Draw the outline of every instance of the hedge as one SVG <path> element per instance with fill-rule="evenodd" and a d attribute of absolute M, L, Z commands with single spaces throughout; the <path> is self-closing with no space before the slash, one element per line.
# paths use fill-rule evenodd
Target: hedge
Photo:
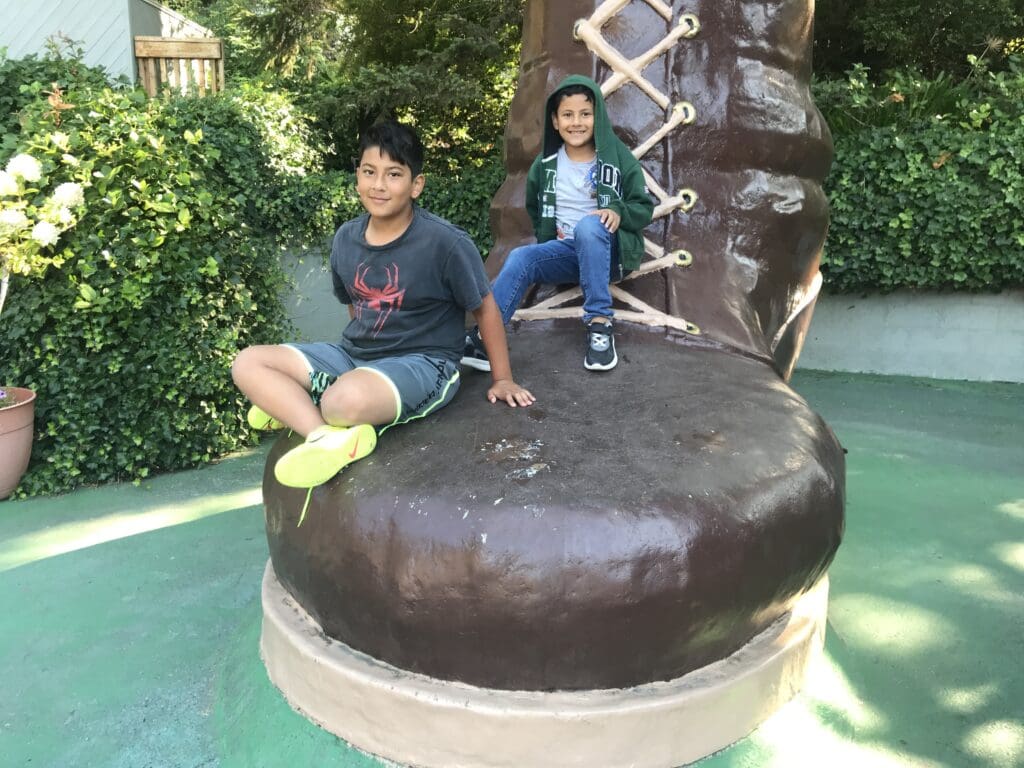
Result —
<path fill-rule="evenodd" d="M 941 120 L 922 123 L 913 131 L 901 134 L 890 128 L 871 129 L 836 140 L 836 163 L 825 186 L 831 205 L 831 220 L 822 267 L 826 288 L 834 293 L 886 292 L 901 288 L 940 290 L 994 291 L 1024 286 L 1024 117 L 995 124 L 988 131 L 971 131 Z"/>
<path fill-rule="evenodd" d="M 65 98 L 73 106 L 57 117 L 43 99 L 34 100 L 21 116 L 21 130 L 13 142 L 6 136 L 4 152 L 25 152 L 41 160 L 52 183 L 76 180 L 86 188 L 83 218 L 59 242 L 61 265 L 32 280 L 15 276 L 0 323 L 0 379 L 38 391 L 36 433 L 32 463 L 19 491 L 23 494 L 63 491 L 80 484 L 144 478 L 151 472 L 190 467 L 244 446 L 253 440 L 242 419 L 245 404 L 229 378 L 230 361 L 241 346 L 278 341 L 289 333 L 279 296 L 286 285 L 279 257 L 283 245 L 323 226 L 324 209 L 307 211 L 313 224 L 304 227 L 291 208 L 299 204 L 289 190 L 296 178 L 311 178 L 317 154 L 302 141 L 267 139 L 275 129 L 294 117 L 285 103 L 256 93 L 188 101 L 148 100 L 138 91 L 70 90 Z"/>
<path fill-rule="evenodd" d="M 1024 287 L 1024 72 L 1015 60 L 1007 72 L 989 73 L 979 68 L 975 78 L 957 83 L 943 77 L 928 81 L 902 72 L 890 76 L 888 82 L 875 87 L 866 82 L 863 69 L 851 72 L 850 88 L 835 101 L 837 91 L 826 89 L 823 110 L 836 123 L 835 161 L 825 186 L 831 205 L 831 220 L 822 266 L 826 288 L 833 292 L 887 292 L 901 288 L 936 290 L 991 291 Z"/>

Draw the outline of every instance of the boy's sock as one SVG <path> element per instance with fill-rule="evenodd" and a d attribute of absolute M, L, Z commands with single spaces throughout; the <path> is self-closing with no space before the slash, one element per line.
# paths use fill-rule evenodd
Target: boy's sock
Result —
<path fill-rule="evenodd" d="M 475 327 L 466 333 L 464 355 L 461 360 L 462 365 L 482 371 L 491 371 L 491 366 L 480 336 L 478 327 Z"/>
<path fill-rule="evenodd" d="M 252 405 L 249 410 L 247 416 L 247 422 L 252 429 L 259 431 L 272 431 L 284 428 L 284 424 L 271 416 L 256 405 Z"/>
<path fill-rule="evenodd" d="M 349 464 L 366 456 L 375 449 L 377 434 L 375 428 L 367 423 L 350 427 L 337 427 L 326 425 L 313 430 L 307 437 L 305 442 L 280 457 L 274 467 L 275 476 L 282 485 L 299 488 L 309 488 L 326 482 Z"/>
<path fill-rule="evenodd" d="M 583 366 L 588 370 L 601 371 L 609 370 L 617 366 L 617 356 L 615 348 L 612 324 L 593 320 L 587 325 L 587 349 Z"/>

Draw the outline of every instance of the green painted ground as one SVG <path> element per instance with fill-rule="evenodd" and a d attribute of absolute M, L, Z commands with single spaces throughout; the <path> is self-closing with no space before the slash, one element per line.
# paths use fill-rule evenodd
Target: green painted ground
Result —
<path fill-rule="evenodd" d="M 825 416 L 848 451 L 848 534 L 831 572 L 832 596 L 826 653 L 806 691 L 745 740 L 701 762 L 701 768 L 800 768 L 814 766 L 1021 766 L 1024 758 L 1024 386 L 969 384 L 835 374 L 798 373 L 794 386 Z M 0 503 L 0 766 L 70 767 L 327 766 L 374 768 L 386 764 L 361 754 L 291 711 L 268 681 L 258 656 L 259 587 L 267 554 L 258 494 L 264 453 L 260 450 L 205 469 L 156 478 L 140 486 L 105 487 L 47 499 Z"/>

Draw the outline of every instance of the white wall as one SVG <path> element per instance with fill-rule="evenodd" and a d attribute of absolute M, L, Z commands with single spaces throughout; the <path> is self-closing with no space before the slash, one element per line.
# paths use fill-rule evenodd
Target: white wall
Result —
<path fill-rule="evenodd" d="M 347 310 L 334 295 L 329 267 L 322 256 L 315 254 L 305 254 L 295 255 L 287 254 L 282 257 L 282 265 L 295 282 L 294 288 L 285 300 L 285 307 L 298 332 L 294 341 L 338 341 L 348 321 Z"/>
<path fill-rule="evenodd" d="M 212 31 L 199 25 L 176 12 L 152 0 L 129 0 L 128 6 L 131 20 L 131 35 L 170 37 L 213 37 Z"/>
<path fill-rule="evenodd" d="M 935 294 L 904 291 L 882 296 L 823 295 L 819 298 L 798 364 L 799 368 L 902 375 L 959 380 L 1024 382 L 1024 291 L 1009 291 L 998 294 Z"/>
<path fill-rule="evenodd" d="M 1024 382 L 1024 290 L 993 295 L 912 293 L 900 292 L 885 296 L 820 295 L 798 364 L 798 368 L 960 380 Z M 302 341 L 337 340 L 348 319 L 346 310 L 332 294 L 330 273 L 319 255 L 285 256 L 284 264 L 296 283 L 285 304 Z"/>

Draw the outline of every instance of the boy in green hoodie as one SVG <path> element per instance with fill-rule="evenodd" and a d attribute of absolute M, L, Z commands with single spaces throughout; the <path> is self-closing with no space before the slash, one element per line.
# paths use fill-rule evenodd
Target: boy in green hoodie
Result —
<path fill-rule="evenodd" d="M 579 283 L 583 294 L 583 321 L 588 333 L 584 367 L 598 372 L 614 368 L 617 363 L 612 324 L 613 312 L 609 284 L 639 266 L 644 251 L 642 231 L 652 219 L 653 207 L 639 162 L 612 130 L 599 86 L 590 78 L 574 75 L 565 79 L 546 101 L 543 150 L 529 169 L 526 188 L 526 209 L 532 221 L 538 243 L 512 249 L 491 289 L 505 324 L 509 322 L 530 285 L 537 283 Z M 463 364 L 481 370 L 491 369 L 478 332 L 474 327 L 467 335 Z"/>

